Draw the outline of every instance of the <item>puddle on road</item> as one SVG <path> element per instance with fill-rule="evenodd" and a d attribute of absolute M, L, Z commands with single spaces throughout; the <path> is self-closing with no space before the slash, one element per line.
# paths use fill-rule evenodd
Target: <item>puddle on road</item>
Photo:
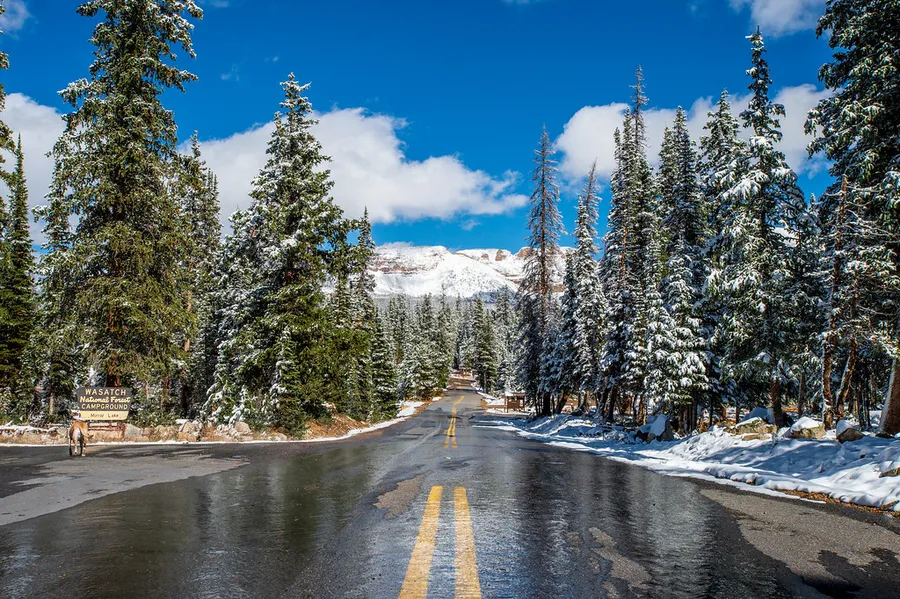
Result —
<path fill-rule="evenodd" d="M 378 501 L 373 504 L 376 508 L 386 510 L 385 519 L 392 519 L 406 512 L 421 490 L 424 475 L 420 475 L 410 479 L 401 481 L 394 490 L 386 492 L 378 497 Z"/>

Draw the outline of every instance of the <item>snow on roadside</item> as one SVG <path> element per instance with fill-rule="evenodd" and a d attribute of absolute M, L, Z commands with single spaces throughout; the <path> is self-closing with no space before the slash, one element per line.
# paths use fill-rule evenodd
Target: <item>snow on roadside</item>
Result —
<path fill-rule="evenodd" d="M 900 440 L 867 436 L 861 440 L 840 445 L 832 438 L 816 439 L 743 440 L 720 429 L 670 442 L 635 443 L 633 437 L 622 431 L 597 426 L 588 419 L 559 416 L 539 419 L 530 423 L 520 420 L 494 427 L 515 432 L 524 437 L 566 448 L 592 452 L 612 459 L 632 463 L 664 474 L 709 479 L 713 478 L 750 485 L 741 487 L 764 492 L 791 491 L 824 495 L 839 501 L 900 512 L 900 476 L 884 474 L 897 472 L 900 467 Z"/>

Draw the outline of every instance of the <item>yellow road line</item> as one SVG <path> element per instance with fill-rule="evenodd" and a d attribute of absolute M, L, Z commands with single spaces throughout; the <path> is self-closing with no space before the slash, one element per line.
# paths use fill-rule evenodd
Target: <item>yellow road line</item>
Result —
<path fill-rule="evenodd" d="M 461 397 L 460 399 L 453 403 L 451 410 L 451 416 L 445 436 L 443 447 L 446 448 L 450 445 L 453 449 L 457 447 L 456 434 L 456 422 L 457 424 L 456 405 L 459 404 L 465 397 Z"/>
<path fill-rule="evenodd" d="M 454 492 L 455 540 L 456 599 L 481 599 L 481 592 L 477 564 L 473 529 L 467 496 L 467 490 L 463 487 L 455 487 Z"/>
<path fill-rule="evenodd" d="M 442 493 L 442 486 L 432 486 L 426 504 L 424 515 L 399 597 L 399 599 L 425 599 L 427 595 L 428 581 L 436 540 Z"/>

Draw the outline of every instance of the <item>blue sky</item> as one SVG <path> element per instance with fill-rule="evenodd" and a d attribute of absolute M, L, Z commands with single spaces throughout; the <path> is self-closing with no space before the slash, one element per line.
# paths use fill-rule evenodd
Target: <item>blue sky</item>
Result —
<path fill-rule="evenodd" d="M 746 92 L 749 45 L 744 37 L 760 24 L 767 39 L 775 92 L 788 108 L 784 149 L 801 176 L 803 190 L 818 193 L 829 183 L 821 162 L 805 160 L 802 127 L 805 112 L 824 94 L 816 73 L 830 55 L 826 40 L 816 40 L 813 28 L 825 0 L 650 0 L 628 3 L 570 0 L 350 1 L 207 0 L 194 37 L 197 60 L 184 59 L 178 64 L 200 76 L 184 93 L 168 93 L 164 103 L 175 111 L 183 140 L 198 129 L 206 157 L 221 179 L 224 216 L 246 204 L 248 184 L 263 161 L 269 123 L 280 99 L 279 83 L 290 72 L 312 84 L 308 94 L 322 121 L 316 133 L 334 159 L 335 198 L 352 217 L 367 206 L 375 219 L 375 241 L 446 245 L 451 248 L 500 247 L 515 250 L 523 245 L 533 152 L 545 124 L 559 149 L 564 216 L 571 229 L 576 192 L 589 164 L 596 158 L 605 173 L 611 169 L 612 133 L 630 96 L 636 66 L 643 65 L 652 111 L 648 116 L 653 147 L 679 104 L 690 110 L 692 131 L 699 137 L 707 108 L 725 87 L 738 97 Z M 87 73 L 93 49 L 88 40 L 96 21 L 76 15 L 77 0 L 8 0 L 1 45 L 10 55 L 11 69 L 1 76 L 10 96 L 4 120 L 23 134 L 33 203 L 40 203 L 52 166 L 42 157 L 60 131 L 59 114 L 66 110 L 55 92 Z M 604 193 L 601 219 L 604 223 L 609 194 Z"/>

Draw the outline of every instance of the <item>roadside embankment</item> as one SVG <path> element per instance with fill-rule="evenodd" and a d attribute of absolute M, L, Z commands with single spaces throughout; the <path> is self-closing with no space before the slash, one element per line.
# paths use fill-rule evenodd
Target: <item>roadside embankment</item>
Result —
<path fill-rule="evenodd" d="M 679 439 L 645 442 L 634 432 L 629 432 L 584 418 L 561 415 L 529 421 L 522 419 L 495 423 L 497 427 L 515 432 L 524 437 L 571 449 L 592 452 L 608 458 L 633 463 L 664 474 L 719 480 L 767 493 L 777 492 L 817 499 L 848 503 L 900 515 L 900 439 L 880 438 L 870 434 L 854 434 L 855 440 L 840 443 L 836 431 L 810 433 L 814 428 L 801 421 L 794 429 L 746 433 L 736 426 L 728 430 L 720 428 Z"/>
<path fill-rule="evenodd" d="M 213 425 L 194 420 L 178 420 L 175 424 L 141 427 L 126 422 L 110 426 L 96 426 L 88 431 L 88 444 L 153 443 L 224 443 L 247 442 L 305 442 L 338 440 L 382 429 L 403 421 L 419 413 L 430 402 L 414 401 L 404 401 L 394 419 L 375 423 L 360 421 L 343 414 L 336 414 L 327 420 L 310 422 L 304 437 L 297 439 L 277 430 L 254 430 L 245 422 Z M 7 425 L 0 427 L 0 445 L 66 445 L 67 426 L 63 424 L 54 424 L 43 427 Z"/>

